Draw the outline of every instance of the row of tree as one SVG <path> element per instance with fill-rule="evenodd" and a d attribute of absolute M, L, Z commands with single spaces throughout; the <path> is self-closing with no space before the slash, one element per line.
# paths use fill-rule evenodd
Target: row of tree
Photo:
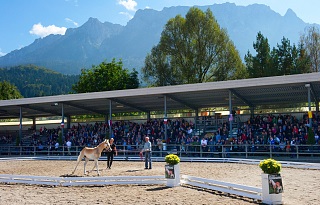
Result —
<path fill-rule="evenodd" d="M 259 31 L 256 40 L 253 44 L 256 54 L 251 54 L 249 51 L 245 56 L 245 66 L 240 59 L 239 54 L 231 40 L 229 38 L 226 31 L 220 27 L 209 9 L 204 12 L 197 8 L 191 8 L 184 19 L 179 15 L 169 20 L 162 33 L 159 44 L 153 47 L 150 54 L 148 54 L 145 60 L 145 65 L 142 69 L 143 79 L 150 84 L 156 86 L 206 82 L 213 81 L 220 81 L 234 79 L 253 78 L 282 75 L 298 74 L 310 72 L 319 72 L 320 60 L 320 32 L 315 26 L 308 28 L 301 38 L 297 46 L 295 44 L 291 45 L 290 40 L 284 37 L 278 45 L 271 49 L 267 38 Z"/>
<path fill-rule="evenodd" d="M 256 53 L 252 54 L 248 51 L 244 58 L 245 63 L 242 62 L 239 53 L 225 30 L 221 28 L 209 8 L 204 12 L 197 8 L 191 8 L 185 17 L 178 15 L 167 22 L 161 35 L 159 43 L 153 47 L 145 59 L 145 66 L 141 69 L 142 79 L 150 86 L 160 86 L 207 82 L 260 77 L 306 73 L 311 72 L 319 72 L 320 60 L 320 31 L 315 27 L 308 28 L 297 45 L 291 44 L 289 39 L 283 37 L 280 44 L 271 49 L 267 39 L 260 31 L 253 45 Z M 30 97 L 71 93 L 78 93 L 138 88 L 140 84 L 137 70 L 130 71 L 124 68 L 121 59 L 117 62 L 114 58 L 111 62 L 104 62 L 89 69 L 82 69 L 80 76 L 67 76 L 45 69 L 32 66 L 21 66 L 9 69 L 0 69 L 0 81 L 6 80 L 4 87 L 9 82 L 16 86 L 24 97 Z M 4 96 L 12 96 L 0 94 Z"/>
<path fill-rule="evenodd" d="M 253 45 L 257 55 L 253 56 L 249 51 L 245 56 L 245 61 L 248 74 L 249 78 L 263 77 L 283 75 L 299 74 L 304 73 L 310 72 L 310 60 L 302 43 L 299 44 L 298 47 L 294 45 L 291 45 L 289 39 L 283 37 L 281 44 L 279 44 L 271 50 L 267 38 L 265 37 L 259 32 L 256 41 Z"/>

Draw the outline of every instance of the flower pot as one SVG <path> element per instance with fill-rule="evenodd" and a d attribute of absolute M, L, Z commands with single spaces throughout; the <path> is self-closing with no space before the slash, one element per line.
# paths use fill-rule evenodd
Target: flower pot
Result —
<path fill-rule="evenodd" d="M 263 174 L 265 173 L 261 174 L 262 180 L 262 202 L 266 204 L 282 204 L 282 196 L 283 190 L 282 179 L 280 174 Z"/>
<path fill-rule="evenodd" d="M 167 185 L 168 187 L 172 187 L 179 186 L 180 184 L 180 165 L 178 164 L 176 165 L 165 165 L 165 176 L 167 180 Z"/>

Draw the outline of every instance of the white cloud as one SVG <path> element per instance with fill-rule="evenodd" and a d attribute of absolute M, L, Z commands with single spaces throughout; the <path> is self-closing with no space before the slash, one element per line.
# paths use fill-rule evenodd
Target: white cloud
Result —
<path fill-rule="evenodd" d="M 6 53 L 2 52 L 1 47 L 0 49 L 0 57 L 6 55 Z"/>
<path fill-rule="evenodd" d="M 42 38 L 47 36 L 51 34 L 59 34 L 64 35 L 67 29 L 66 27 L 58 27 L 54 25 L 50 25 L 46 27 L 45 27 L 40 23 L 36 24 L 34 24 L 32 28 L 29 32 L 31 34 L 39 36 Z"/>
<path fill-rule="evenodd" d="M 119 14 L 127 16 L 129 19 L 132 19 L 133 17 L 134 16 L 126 12 L 119 12 Z"/>
<path fill-rule="evenodd" d="M 69 18 L 65 18 L 65 21 L 69 23 L 71 23 L 75 26 L 78 27 L 78 23 Z"/>
<path fill-rule="evenodd" d="M 79 6 L 78 1 L 79 0 L 64 0 L 67 2 L 71 2 L 72 4 L 72 1 L 77 8 Z"/>
<path fill-rule="evenodd" d="M 132 11 L 136 11 L 137 2 L 133 0 L 118 0 L 118 4 L 119 4 L 125 7 L 127 10 Z"/>

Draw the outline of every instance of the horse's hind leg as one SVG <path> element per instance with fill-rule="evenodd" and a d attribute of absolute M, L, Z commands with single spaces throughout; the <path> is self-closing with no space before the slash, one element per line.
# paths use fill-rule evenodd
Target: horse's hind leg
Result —
<path fill-rule="evenodd" d="M 89 160 L 89 158 L 85 157 L 84 170 L 84 175 L 86 175 L 86 165 Z"/>

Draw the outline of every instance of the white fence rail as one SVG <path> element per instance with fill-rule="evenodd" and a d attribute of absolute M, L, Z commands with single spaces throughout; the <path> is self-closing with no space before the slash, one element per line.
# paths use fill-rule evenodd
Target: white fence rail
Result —
<path fill-rule="evenodd" d="M 255 187 L 231 183 L 208 179 L 197 177 L 192 176 L 182 175 L 181 180 L 181 185 L 189 185 L 197 187 L 199 187 L 212 190 L 236 195 L 251 198 L 257 200 L 262 200 L 262 188 Z"/>
<path fill-rule="evenodd" d="M 250 164 L 259 164 L 261 160 L 257 159 L 232 158 L 209 158 L 189 157 L 182 157 L 180 158 L 181 162 L 198 162 L 215 163 L 213 162 L 220 163 L 229 163 Z M 75 161 L 77 160 L 77 156 L 40 156 L 38 157 L 12 157 L 0 158 L 0 161 L 13 160 L 70 160 Z M 289 167 L 294 168 L 309 169 L 320 170 L 320 163 L 297 162 L 291 161 L 279 161 L 282 165 L 282 167 Z M 118 156 L 113 159 L 116 161 L 141 161 L 140 157 L 120 157 Z M 152 161 L 155 162 L 164 162 L 164 157 L 152 157 Z M 101 157 L 100 156 L 99 161 L 105 161 L 108 159 L 105 157 Z"/>
<path fill-rule="evenodd" d="M 79 186 L 102 185 L 114 185 L 135 184 L 140 185 L 157 184 L 161 184 L 166 185 L 166 178 L 163 176 L 121 176 L 99 177 L 58 177 L 38 176 L 18 175 L 0 174 L 0 182 L 3 183 L 27 184 L 47 185 L 52 186 Z"/>

